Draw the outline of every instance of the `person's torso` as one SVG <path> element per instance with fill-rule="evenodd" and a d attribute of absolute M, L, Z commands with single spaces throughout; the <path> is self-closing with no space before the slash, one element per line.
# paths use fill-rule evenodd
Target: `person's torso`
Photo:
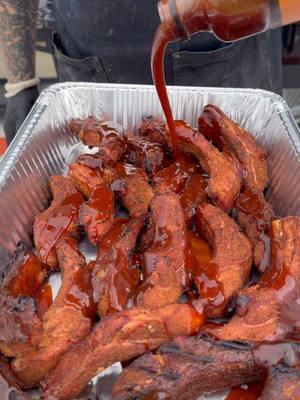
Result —
<path fill-rule="evenodd" d="M 54 0 L 55 25 L 62 42 L 64 52 L 71 58 L 95 56 L 100 60 L 103 66 L 110 82 L 129 82 L 134 78 L 134 83 L 151 83 L 150 56 L 152 41 L 155 31 L 159 24 L 159 19 L 156 0 L 145 1 L 137 0 L 72 0 L 68 1 Z"/>
<path fill-rule="evenodd" d="M 160 22 L 157 6 L 157 0 L 54 0 L 55 28 L 59 38 L 59 44 L 66 64 L 68 57 L 71 64 L 69 70 L 76 71 L 84 66 L 83 77 L 79 78 L 75 76 L 70 80 L 87 80 L 122 83 L 152 83 L 150 62 L 152 41 L 156 30 Z M 281 53 L 280 32 L 270 32 L 231 44 L 220 43 L 211 33 L 204 33 L 196 34 L 190 41 L 172 44 L 167 49 L 165 62 L 166 80 L 168 84 L 203 86 L 259 87 L 276 91 L 280 91 L 281 76 Z M 95 77 L 88 76 L 90 70 L 96 71 Z M 81 63 L 76 60 L 85 58 L 85 62 Z M 93 61 L 85 57 L 94 57 Z"/>

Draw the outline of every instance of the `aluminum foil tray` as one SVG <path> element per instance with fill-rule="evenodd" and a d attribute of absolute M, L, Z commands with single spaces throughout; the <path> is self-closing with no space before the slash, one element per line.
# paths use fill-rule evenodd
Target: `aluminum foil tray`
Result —
<path fill-rule="evenodd" d="M 32 245 L 32 225 L 34 216 L 46 208 L 50 200 L 49 179 L 53 174 L 63 174 L 67 165 L 85 148 L 68 129 L 68 123 L 72 117 L 84 118 L 90 115 L 116 121 L 126 128 L 133 130 L 140 124 L 143 115 L 163 116 L 155 90 L 152 86 L 75 83 L 55 84 L 43 91 L 23 125 L 0 163 L 0 273 L 5 269 L 9 255 L 14 251 L 19 241 Z M 270 159 L 271 183 L 267 193 L 267 199 L 273 204 L 277 216 L 300 215 L 300 132 L 285 102 L 280 96 L 261 90 L 183 87 L 171 87 L 169 93 L 175 119 L 186 119 L 192 125 L 197 126 L 197 119 L 204 106 L 209 103 L 217 105 L 236 121 L 252 133 L 259 143 L 269 151 Z M 119 369 L 116 365 L 98 379 L 97 385 L 99 389 L 96 399 L 109 399 L 110 381 L 107 376 L 115 377 Z M 86 248 L 85 254 L 90 257 L 93 252 Z M 220 395 L 210 399 L 224 399 Z"/>

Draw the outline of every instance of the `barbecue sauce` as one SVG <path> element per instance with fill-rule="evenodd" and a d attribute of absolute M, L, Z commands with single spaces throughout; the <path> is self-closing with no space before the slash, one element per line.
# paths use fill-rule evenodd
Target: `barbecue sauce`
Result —
<path fill-rule="evenodd" d="M 2 289 L 8 290 L 12 296 L 16 297 L 20 295 L 27 297 L 33 297 L 40 288 L 43 282 L 48 274 L 46 265 L 42 264 L 40 260 L 36 256 L 32 254 L 28 251 L 25 251 L 21 260 L 22 266 L 16 270 L 9 271 L 6 278 L 7 283 L 2 284 Z M 11 271 L 12 277 L 9 276 Z"/>
<path fill-rule="evenodd" d="M 41 288 L 35 295 L 37 306 L 39 316 L 41 317 L 44 315 L 51 305 L 53 301 L 52 292 L 52 290 L 51 285 L 47 284 Z"/>
<path fill-rule="evenodd" d="M 64 300 L 65 304 L 78 310 L 82 312 L 82 314 L 88 318 L 93 319 L 96 314 L 96 304 L 93 297 L 93 288 L 90 273 L 87 266 L 83 265 L 84 266 L 79 267 L 76 272 L 73 276 L 71 280 L 66 294 Z"/>
<path fill-rule="evenodd" d="M 156 188 L 158 192 L 162 191 L 162 193 L 172 192 L 173 193 L 180 193 L 185 187 L 189 179 L 195 174 L 201 171 L 196 161 L 189 156 L 185 154 L 180 154 L 177 159 L 174 163 L 155 174 L 153 178 Z"/>
<path fill-rule="evenodd" d="M 276 3 L 271 0 L 216 0 L 212 1 L 208 0 L 160 0 L 158 5 L 161 21 L 169 27 L 168 32 L 172 33 L 174 40 L 186 39 L 196 33 L 203 31 L 211 31 L 220 41 L 230 42 L 261 33 L 267 30 L 283 26 L 296 21 L 300 19 L 300 11 L 298 2 L 294 0 L 280 0 Z"/>
<path fill-rule="evenodd" d="M 161 24 L 156 33 L 154 40 L 152 49 L 151 62 L 153 82 L 154 82 L 166 119 L 174 156 L 177 157 L 179 153 L 178 143 L 177 142 L 172 112 L 168 96 L 165 82 L 164 67 L 163 63 L 165 51 L 168 43 L 172 41 L 172 36 L 170 36 L 167 24 Z"/>
<path fill-rule="evenodd" d="M 152 50 L 151 62 L 153 81 L 155 85 L 166 119 L 173 150 L 174 157 L 178 157 L 178 144 L 175 131 L 171 107 L 169 101 L 165 82 L 164 69 L 164 56 L 167 45 L 171 42 L 189 38 L 193 34 L 203 31 L 210 31 L 214 33 L 219 40 L 230 42 L 253 35 L 260 33 L 270 28 L 274 28 L 294 22 L 300 19 L 300 9 L 297 1 L 293 0 L 279 0 L 279 3 L 268 0 L 217 0 L 213 1 L 205 0 L 160 0 L 158 5 L 161 23 L 155 35 Z"/>
<path fill-rule="evenodd" d="M 193 269 L 193 275 L 196 277 L 200 275 L 207 267 L 211 260 L 213 256 L 213 252 L 207 241 L 203 238 L 197 233 L 193 232 L 188 232 L 188 239 L 191 246 L 196 263 Z"/>
<path fill-rule="evenodd" d="M 300 309 L 300 300 L 299 283 L 296 281 L 297 277 L 297 273 L 294 268 L 295 268 L 299 240 L 298 236 L 299 223 L 294 225 L 288 219 L 283 222 L 279 221 L 274 221 L 272 225 L 272 242 L 270 266 L 266 270 L 264 274 L 261 278 L 261 284 L 272 288 L 276 291 L 280 316 L 279 323 L 275 334 L 267 340 L 278 341 L 287 338 L 299 340 L 300 320 L 299 321 Z"/>
<path fill-rule="evenodd" d="M 55 246 L 58 241 L 67 230 L 72 222 L 76 222 L 78 217 L 80 207 L 83 202 L 83 196 L 79 193 L 74 193 L 65 199 L 56 207 L 52 209 L 48 217 L 47 224 L 43 233 L 43 249 L 41 249 L 40 254 L 42 261 L 46 263 L 48 256 L 50 252 Z"/>
<path fill-rule="evenodd" d="M 127 190 L 127 178 L 129 178 L 133 176 L 136 176 L 138 180 L 139 179 L 143 180 L 147 180 L 147 176 L 143 170 L 142 169 L 127 163 L 117 163 L 115 167 L 117 178 L 112 182 L 111 187 L 112 191 L 119 193 L 122 196 L 126 196 L 128 191 Z"/>
<path fill-rule="evenodd" d="M 242 385 L 231 389 L 230 393 L 227 396 L 225 400 L 258 400 L 261 395 L 264 388 L 264 382 L 254 382 L 246 385 Z"/>
<path fill-rule="evenodd" d="M 91 196 L 89 200 L 85 203 L 84 207 L 84 212 L 80 216 L 80 220 L 83 224 L 87 223 L 88 226 L 87 229 L 91 242 L 96 244 L 101 239 L 102 231 L 102 225 L 110 221 L 111 217 L 114 213 L 114 195 L 111 189 L 107 187 L 104 183 L 103 185 L 98 185 L 94 188 Z M 93 229 L 89 229 L 90 226 Z"/>
<path fill-rule="evenodd" d="M 103 318 L 105 315 L 120 311 L 126 308 L 128 302 L 131 303 L 131 299 L 140 279 L 140 272 L 138 268 L 130 265 L 130 261 L 126 262 L 128 256 L 125 248 L 122 248 L 121 241 L 129 221 L 128 219 L 122 218 L 116 220 L 113 227 L 104 237 L 100 244 L 99 251 L 95 267 L 93 271 L 93 276 L 94 298 L 98 304 L 98 310 Z"/>
<path fill-rule="evenodd" d="M 207 180 L 200 174 L 191 176 L 180 197 L 181 204 L 184 212 L 187 223 L 189 223 L 196 212 L 197 206 L 206 199 Z"/>
<path fill-rule="evenodd" d="M 213 252 L 207 241 L 198 234 L 189 232 L 189 240 L 192 250 L 195 262 L 191 273 L 193 281 L 199 293 L 197 297 L 195 293 L 189 296 L 189 303 L 195 308 L 199 314 L 203 315 L 207 310 L 221 307 L 225 300 L 222 284 L 218 282 L 219 266 L 211 261 L 213 257 Z"/>
<path fill-rule="evenodd" d="M 101 186 L 97 185 L 93 191 L 91 198 L 87 203 L 89 208 L 94 210 L 97 215 L 94 222 L 95 224 L 103 222 L 109 219 L 112 213 L 114 213 L 114 197 L 112 191 L 105 185 Z"/>

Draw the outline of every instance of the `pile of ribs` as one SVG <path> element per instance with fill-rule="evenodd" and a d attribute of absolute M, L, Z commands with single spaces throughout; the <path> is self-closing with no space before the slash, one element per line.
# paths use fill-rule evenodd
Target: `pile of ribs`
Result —
<path fill-rule="evenodd" d="M 93 378 L 116 362 L 122 362 L 123 370 L 114 385 L 112 395 L 113 400 L 154 399 L 193 400 L 204 394 L 216 392 L 232 387 L 245 388 L 253 382 L 261 382 L 261 390 L 257 398 L 264 400 L 300 399 L 300 216 L 277 217 L 264 195 L 269 183 L 268 154 L 248 132 L 213 105 L 207 105 L 198 120 L 197 130 L 182 120 L 174 121 L 180 153 L 176 160 L 172 155 L 168 129 L 163 123 L 151 117 L 145 117 L 136 133 L 127 131 L 117 124 L 92 117 L 70 121 L 68 128 L 85 146 L 85 151 L 69 166 L 65 176 L 52 176 L 50 180 L 52 199 L 50 206 L 35 218 L 33 226 L 33 249 L 20 244 L 11 260 L 1 284 L 0 299 L 0 374 L 18 399 L 29 399 L 28 389 L 39 388 L 41 399 L 66 400 L 80 398 L 82 392 Z M 97 259 L 88 262 L 79 249 L 83 239 L 97 248 Z M 48 278 L 60 271 L 62 282 L 57 295 L 53 300 Z"/>

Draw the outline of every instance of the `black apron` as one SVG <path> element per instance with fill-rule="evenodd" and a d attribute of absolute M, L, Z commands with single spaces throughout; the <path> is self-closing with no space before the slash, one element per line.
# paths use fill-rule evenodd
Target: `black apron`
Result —
<path fill-rule="evenodd" d="M 160 23 L 157 8 L 157 0 L 54 0 L 55 31 L 53 35 L 54 52 L 59 81 L 79 81 L 148 84 L 152 83 L 150 63 L 151 46 L 155 31 Z M 189 41 L 170 44 L 167 50 L 165 63 L 167 84 L 171 85 L 261 88 L 281 93 L 282 83 L 282 56 L 281 33 L 279 29 L 229 44 L 221 43 L 211 33 L 202 33 L 195 35 Z"/>

